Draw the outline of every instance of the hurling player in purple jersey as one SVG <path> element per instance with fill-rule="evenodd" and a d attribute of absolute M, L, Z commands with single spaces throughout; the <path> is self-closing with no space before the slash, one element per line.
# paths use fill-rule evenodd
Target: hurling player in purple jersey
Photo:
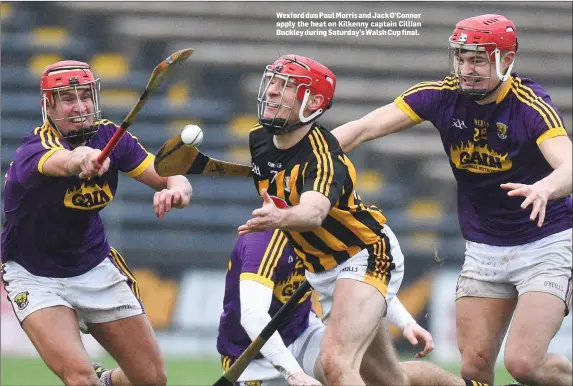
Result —
<path fill-rule="evenodd" d="M 449 39 L 451 75 L 440 81 L 421 82 L 407 90 L 393 102 L 374 111 L 362 118 L 338 127 L 333 131 L 345 151 L 351 151 L 363 142 L 403 130 L 429 120 L 438 130 L 457 182 L 459 223 L 466 242 L 465 260 L 457 287 L 456 311 L 458 344 L 462 357 L 462 376 L 489 383 L 493 383 L 495 362 L 512 316 L 504 357 L 506 368 L 516 380 L 531 385 L 569 385 L 573 383 L 571 362 L 565 356 L 548 353 L 548 346 L 569 311 L 572 288 L 572 147 L 561 117 L 546 90 L 537 83 L 511 72 L 518 48 L 515 23 L 500 15 L 488 14 L 459 21 Z"/>
<path fill-rule="evenodd" d="M 43 123 L 25 137 L 7 171 L 4 195 L 5 220 L 2 233 L 2 278 L 15 312 L 24 330 L 49 368 L 67 385 L 166 385 L 166 378 L 163 361 L 153 331 L 142 306 L 136 281 L 121 255 L 109 245 L 99 212 L 114 199 L 120 171 L 157 191 L 153 199 L 155 214 L 160 218 L 173 207 L 182 208 L 189 204 L 192 192 L 190 183 L 185 176 L 159 177 L 154 168 L 153 158 L 131 134 L 127 133 L 109 157 L 101 165 L 96 159 L 118 127 L 108 120 L 101 120 L 98 100 L 99 83 L 86 63 L 75 61 L 61 61 L 47 67 L 41 79 Z M 93 367 L 80 339 L 80 329 L 91 334 L 119 364 L 119 368 L 111 370 Z"/>
<path fill-rule="evenodd" d="M 226 276 L 223 312 L 220 321 L 217 348 L 222 357 L 223 369 L 227 370 L 257 336 L 305 278 L 304 263 L 299 259 L 284 233 L 278 229 L 240 235 L 232 252 Z M 298 307 L 260 350 L 260 355 L 252 361 L 239 378 L 237 385 L 283 386 L 290 385 L 320 385 L 324 378 L 319 359 L 320 346 L 325 332 L 325 324 L 312 312 L 310 291 L 300 302 Z M 381 360 L 390 354 L 396 358 L 395 352 L 388 353 L 383 340 L 376 337 L 369 351 L 370 355 L 363 360 L 360 371 L 367 384 L 378 385 L 388 384 L 461 386 L 478 384 L 453 375 L 428 361 L 411 361 L 398 363 L 397 358 L 391 365 L 383 365 Z M 396 295 L 389 304 L 387 316 L 390 321 L 402 330 L 402 335 L 414 345 L 424 344 L 423 350 L 416 354 L 417 358 L 425 357 L 434 348 L 431 334 L 416 323 Z"/>

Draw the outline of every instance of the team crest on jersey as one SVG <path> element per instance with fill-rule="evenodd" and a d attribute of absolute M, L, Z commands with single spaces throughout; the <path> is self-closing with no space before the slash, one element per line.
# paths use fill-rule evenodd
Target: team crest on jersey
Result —
<path fill-rule="evenodd" d="M 241 386 L 262 386 L 262 381 L 245 381 L 237 383 Z"/>
<path fill-rule="evenodd" d="M 499 122 L 496 123 L 497 130 L 497 134 L 500 139 L 507 139 L 508 127 L 506 124 Z"/>
<path fill-rule="evenodd" d="M 512 167 L 512 160 L 508 158 L 509 153 L 501 154 L 490 148 L 486 145 L 477 145 L 469 141 L 467 144 L 462 143 L 460 146 L 451 146 L 450 151 L 450 158 L 452 163 L 459 169 L 463 169 L 473 173 L 486 174 L 510 170 Z"/>
<path fill-rule="evenodd" d="M 84 210 L 91 210 L 103 207 L 113 200 L 113 195 L 107 181 L 102 187 L 97 184 L 87 184 L 85 181 L 79 186 L 67 190 L 64 199 L 64 205 L 69 208 Z"/>
<path fill-rule="evenodd" d="M 15 299 L 14 300 L 19 310 L 23 310 L 28 306 L 29 302 L 28 298 L 29 292 L 25 291 L 27 292 L 22 292 L 16 295 Z"/>

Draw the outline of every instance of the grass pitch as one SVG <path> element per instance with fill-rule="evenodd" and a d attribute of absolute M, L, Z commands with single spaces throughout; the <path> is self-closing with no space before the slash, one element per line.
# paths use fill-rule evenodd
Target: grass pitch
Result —
<path fill-rule="evenodd" d="M 1 357 L 1 379 L 0 384 L 4 386 L 54 386 L 63 384 L 45 365 L 40 359 L 18 358 L 11 358 Z M 166 358 L 166 367 L 169 385 L 190 386 L 203 386 L 212 385 L 222 373 L 220 362 L 215 359 Z M 502 385 L 513 382 L 512 378 L 502 366 L 496 370 L 496 385 Z M 115 367 L 115 362 L 108 356 L 94 360 L 110 368 Z M 441 365 L 445 368 L 455 374 L 459 374 L 459 365 Z"/>

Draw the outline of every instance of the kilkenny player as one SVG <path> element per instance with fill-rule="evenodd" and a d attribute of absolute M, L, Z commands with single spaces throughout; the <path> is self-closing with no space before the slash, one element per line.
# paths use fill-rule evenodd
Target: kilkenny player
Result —
<path fill-rule="evenodd" d="M 320 366 L 324 371 L 324 382 L 329 385 L 364 385 L 360 370 L 363 357 L 374 359 L 390 375 L 401 371 L 386 330 L 381 321 L 390 303 L 398 290 L 403 277 L 403 256 L 396 238 L 386 223 L 386 219 L 378 208 L 364 204 L 356 190 L 356 172 L 352 163 L 342 151 L 335 137 L 314 121 L 331 106 L 337 79 L 330 70 L 314 60 L 296 55 L 285 55 L 265 68 L 258 96 L 258 112 L 260 124 L 251 131 L 249 139 L 255 185 L 263 200 L 263 206 L 253 212 L 253 218 L 239 228 L 239 233 L 244 234 L 270 229 L 281 229 L 293 246 L 295 255 L 302 259 L 306 272 L 306 278 L 318 293 L 325 315 L 326 327 L 320 350 Z M 376 347 L 371 347 L 371 343 L 376 336 Z M 369 350 L 379 355 L 374 358 Z"/>

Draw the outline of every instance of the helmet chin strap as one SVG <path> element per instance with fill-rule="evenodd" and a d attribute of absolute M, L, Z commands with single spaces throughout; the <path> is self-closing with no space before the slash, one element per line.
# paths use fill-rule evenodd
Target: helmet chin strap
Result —
<path fill-rule="evenodd" d="M 316 110 L 316 111 L 307 117 L 304 117 L 304 109 L 308 101 L 310 94 L 310 89 L 306 89 L 305 92 L 302 103 L 301 102 L 301 107 L 299 110 L 299 118 L 300 122 L 305 123 L 315 120 L 319 116 L 323 113 L 323 110 L 321 109 Z"/>
<path fill-rule="evenodd" d="M 497 47 L 494 52 L 495 57 L 496 71 L 498 78 L 500 78 L 501 82 L 503 82 L 510 78 L 509 77 L 511 73 L 511 71 L 515 62 L 515 56 L 514 59 L 508 67 L 506 71 L 505 75 L 502 75 L 501 70 L 501 53 L 500 51 Z"/>

